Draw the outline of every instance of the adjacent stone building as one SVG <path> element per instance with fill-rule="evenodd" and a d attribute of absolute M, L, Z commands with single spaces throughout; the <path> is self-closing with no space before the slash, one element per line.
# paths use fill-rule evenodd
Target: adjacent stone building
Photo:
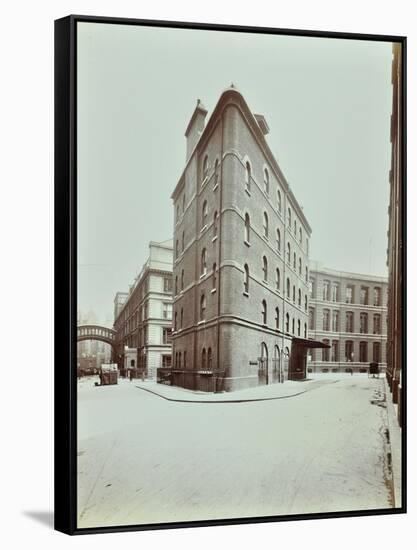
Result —
<path fill-rule="evenodd" d="M 172 270 L 173 256 L 172 239 L 161 243 L 149 242 L 149 257 L 128 293 L 116 293 L 115 308 L 116 317 L 114 323 L 114 328 L 116 332 L 116 357 L 120 370 L 124 373 L 130 369 L 144 370 L 148 378 L 156 378 L 157 367 L 171 367 L 172 298 Z"/>
<path fill-rule="evenodd" d="M 326 268 L 317 262 L 310 262 L 309 293 L 309 336 L 314 339 L 323 341 L 329 345 L 330 349 L 311 350 L 308 357 L 307 370 L 313 372 L 366 372 L 370 362 L 378 363 L 381 370 L 385 372 L 386 362 L 387 320 L 387 278 L 338 271 Z"/>
<path fill-rule="evenodd" d="M 275 382 L 295 377 L 296 370 L 302 378 L 305 365 L 305 347 L 308 336 L 308 258 L 311 229 L 306 218 L 267 143 L 268 125 L 264 117 L 252 113 L 243 96 L 232 86 L 223 93 L 206 124 L 207 111 L 199 100 L 186 130 L 187 152 L 185 167 L 172 195 L 174 206 L 174 303 L 172 383 L 183 387 L 212 391 L 226 391 Z M 295 357 L 298 344 L 300 361 L 291 361 L 291 356 Z"/>

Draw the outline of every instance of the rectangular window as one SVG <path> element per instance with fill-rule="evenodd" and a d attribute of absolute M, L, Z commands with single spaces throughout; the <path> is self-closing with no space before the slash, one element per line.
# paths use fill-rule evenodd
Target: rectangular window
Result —
<path fill-rule="evenodd" d="M 339 312 L 337 311 L 333 311 L 332 322 L 332 332 L 338 332 L 339 330 Z"/>
<path fill-rule="evenodd" d="M 163 344 L 170 344 L 172 340 L 172 330 L 173 329 L 165 327 L 167 328 L 163 328 Z"/>
<path fill-rule="evenodd" d="M 374 296 L 373 305 L 376 306 L 381 306 L 381 288 L 377 287 L 375 287 L 374 290 Z"/>
<path fill-rule="evenodd" d="M 346 312 L 346 332 L 353 333 L 354 331 L 354 316 L 353 312 Z"/>
<path fill-rule="evenodd" d="M 339 360 L 339 342 L 334 340 L 332 342 L 332 346 L 331 350 L 332 352 L 331 361 L 334 362 L 338 362 Z"/>
<path fill-rule="evenodd" d="M 325 331 L 329 331 L 330 329 L 330 311 L 328 310 L 323 310 L 323 330 Z"/>
<path fill-rule="evenodd" d="M 164 291 L 165 293 L 169 293 L 172 292 L 172 278 L 170 277 L 165 277 L 164 280 Z"/>
<path fill-rule="evenodd" d="M 368 361 L 367 354 L 367 346 L 368 346 L 367 342 L 360 342 L 359 349 L 359 361 L 362 362 L 366 362 Z"/>
<path fill-rule="evenodd" d="M 324 280 L 323 283 L 323 300 L 325 301 L 329 301 L 330 289 L 330 281 Z"/>
<path fill-rule="evenodd" d="M 327 362 L 329 361 L 330 356 L 329 352 L 329 348 L 323 348 L 322 351 L 322 361 Z M 328 345 L 329 345 L 329 340 L 324 339 L 323 342 L 324 343 Z"/>
<path fill-rule="evenodd" d="M 361 313 L 360 316 L 360 333 L 363 334 L 367 334 L 368 332 L 368 317 L 367 313 Z"/>
<path fill-rule="evenodd" d="M 381 334 L 381 318 L 380 314 L 375 314 L 374 317 L 374 328 L 373 333 L 376 334 Z"/>
<path fill-rule="evenodd" d="M 171 320 L 172 318 L 172 304 L 170 303 L 163 303 L 163 318 Z"/>
<path fill-rule="evenodd" d="M 353 341 L 346 341 L 345 344 L 345 358 L 346 362 L 352 362 L 353 360 Z"/>
<path fill-rule="evenodd" d="M 171 367 L 171 356 L 169 355 L 162 355 L 162 367 Z"/>
<path fill-rule="evenodd" d="M 345 299 L 346 303 L 353 303 L 353 286 L 349 286 L 349 284 L 346 288 L 346 297 Z"/>
<path fill-rule="evenodd" d="M 363 305 L 368 305 L 369 301 L 369 288 L 364 286 L 362 286 L 360 292 L 360 304 Z"/>

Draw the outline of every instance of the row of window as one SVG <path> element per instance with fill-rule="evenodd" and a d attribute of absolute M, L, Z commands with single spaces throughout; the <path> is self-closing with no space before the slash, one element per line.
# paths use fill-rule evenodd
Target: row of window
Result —
<path fill-rule="evenodd" d="M 204 371 L 207 370 L 211 371 L 213 368 L 213 355 L 211 347 L 207 349 L 204 347 L 201 352 L 201 358 L 200 369 Z M 185 351 L 181 352 L 180 350 L 175 353 L 175 362 L 174 364 L 175 368 L 180 369 L 182 368 L 185 369 L 187 368 L 187 352 Z"/>
<path fill-rule="evenodd" d="M 294 220 L 292 223 L 292 211 L 290 207 L 288 207 L 287 212 L 287 224 L 289 231 L 293 231 L 295 237 L 297 234 L 297 226 L 298 228 L 298 239 L 301 245 L 302 244 L 303 238 L 303 232 L 301 224 L 297 225 L 297 220 L 294 216 Z M 250 195 L 251 190 L 252 176 L 252 170 L 250 162 L 246 160 L 245 169 L 245 188 Z M 263 180 L 264 192 L 269 198 L 270 192 L 270 180 L 268 168 L 264 168 L 263 175 Z M 277 209 L 280 214 L 282 213 L 282 202 L 281 193 L 278 187 L 277 190 Z M 308 239 L 306 239 L 306 247 L 308 252 Z"/>
<path fill-rule="evenodd" d="M 297 270 L 297 256 L 295 251 L 291 255 L 291 246 L 290 242 L 287 242 L 286 253 L 286 259 L 287 263 L 291 266 L 291 259 L 292 261 L 292 266 L 295 271 Z M 244 239 L 247 244 L 250 244 L 250 233 L 251 225 L 250 220 L 250 216 L 247 212 L 245 215 L 244 235 Z M 263 218 L 263 234 L 264 238 L 268 240 L 269 236 L 269 222 L 267 213 L 265 211 Z M 281 255 L 281 232 L 277 227 L 276 232 L 276 251 Z M 301 278 L 302 272 L 303 268 L 302 263 L 302 259 L 303 258 L 299 257 L 298 262 L 298 273 Z M 305 266 L 305 281 L 308 282 L 308 268 L 309 267 Z"/>
<path fill-rule="evenodd" d="M 340 362 L 339 341 L 335 340 L 331 341 L 327 339 L 323 339 L 323 342 L 332 347 L 321 349 L 321 359 L 318 350 L 309 350 L 309 356 L 312 361 L 317 361 L 332 362 Z M 356 360 L 354 356 L 354 341 L 345 341 L 345 353 L 344 362 L 355 362 Z M 358 362 L 364 363 L 368 362 L 368 342 L 363 341 L 359 343 L 359 355 Z M 374 342 L 372 345 L 372 358 L 373 362 L 381 363 L 381 342 Z"/>
<path fill-rule="evenodd" d="M 359 304 L 364 305 L 382 306 L 382 291 L 381 287 L 374 287 L 373 290 L 372 303 L 370 303 L 370 288 L 362 285 L 359 290 Z M 338 282 L 327 280 L 323 280 L 322 287 L 322 300 L 327 301 L 340 302 L 341 301 L 340 283 Z M 355 285 L 346 285 L 344 301 L 346 303 L 356 303 L 355 289 Z M 310 298 L 317 298 L 316 282 L 315 278 L 311 276 L 309 283 Z"/>
<path fill-rule="evenodd" d="M 339 324 L 340 315 L 339 311 L 331 311 L 324 308 L 322 318 L 322 330 L 327 331 L 338 332 L 340 329 L 340 322 Z M 345 314 L 345 332 L 353 333 L 355 332 L 354 319 L 354 312 L 348 311 Z M 359 332 L 363 334 L 368 334 L 368 313 L 364 312 L 360 312 L 360 323 Z M 381 334 L 381 314 L 373 314 L 373 334 Z M 315 307 L 309 307 L 309 330 L 315 330 L 316 326 L 315 311 Z"/>

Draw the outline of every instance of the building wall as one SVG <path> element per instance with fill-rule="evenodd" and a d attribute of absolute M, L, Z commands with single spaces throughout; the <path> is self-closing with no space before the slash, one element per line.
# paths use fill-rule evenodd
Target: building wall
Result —
<path fill-rule="evenodd" d="M 174 262 L 174 331 L 173 336 L 174 384 L 199 388 L 199 381 L 211 369 L 219 380 L 216 384 L 227 391 L 266 382 L 258 374 L 262 342 L 267 346 L 270 370 L 275 344 L 281 352 L 287 346 L 290 351 L 292 335 L 307 336 L 308 307 L 308 240 L 311 230 L 269 150 L 256 122 L 240 95 L 231 94 L 221 108 L 216 108 L 173 194 L 175 216 L 174 247 L 177 251 Z M 245 214 L 250 216 L 249 243 L 245 238 Z M 246 162 L 251 166 L 250 190 L 246 189 Z M 244 290 L 245 263 L 249 269 L 249 291 Z M 269 173 L 269 193 L 264 188 L 264 169 Z M 268 218 L 268 235 L 264 236 L 264 212 Z M 286 261 L 286 246 L 289 241 L 291 248 L 290 262 Z M 268 260 L 267 281 L 263 268 L 263 256 Z M 204 319 L 201 314 L 201 298 L 205 295 Z M 266 322 L 262 314 L 263 300 L 267 308 Z M 281 248 L 277 247 L 277 229 L 280 233 Z M 291 208 L 291 228 L 287 214 L 287 207 Z M 276 282 L 276 269 L 280 272 L 280 286 Z M 206 269 L 201 269 L 204 249 Z M 281 195 L 281 208 L 278 207 L 278 189 Z M 290 319 L 287 331 L 285 321 L 287 313 Z M 211 354 L 210 369 L 207 360 L 209 349 Z M 285 293 L 288 278 L 290 294 Z M 276 325 L 276 308 L 280 309 Z"/>
<path fill-rule="evenodd" d="M 393 44 L 392 74 L 393 96 L 393 105 L 391 121 L 391 167 L 389 176 L 390 182 L 389 224 L 388 239 L 387 262 L 389 273 L 389 298 L 388 355 L 387 378 L 392 394 L 393 403 L 401 403 L 401 376 L 405 351 L 403 344 L 403 329 L 402 325 L 405 276 L 403 272 L 403 234 L 404 228 L 402 208 L 403 198 L 402 189 L 403 185 L 402 172 L 403 168 L 402 149 L 402 121 L 403 117 L 402 96 L 402 44 Z M 398 411 L 399 423 L 402 424 L 401 411 L 403 407 L 399 406 Z"/>
<path fill-rule="evenodd" d="M 370 362 L 374 361 L 374 343 L 378 344 L 380 349 L 379 364 L 383 370 L 386 366 L 387 318 L 387 279 L 337 271 L 324 268 L 316 263 L 310 262 L 310 310 L 314 315 L 309 321 L 309 337 L 318 340 L 328 340 L 330 344 L 337 341 L 338 355 L 332 350 L 315 350 L 311 353 L 308 368 L 315 372 L 320 372 L 324 370 L 343 371 L 350 369 L 357 371 L 367 368 Z M 361 288 L 368 288 L 368 304 L 360 304 Z M 380 289 L 380 298 L 379 305 L 374 305 L 374 289 Z M 353 291 L 353 303 L 347 303 L 347 290 L 349 286 Z M 361 342 L 366 343 L 367 355 L 361 358 L 360 347 Z M 361 324 L 361 314 L 367 315 L 367 326 Z M 324 325 L 325 312 L 328 312 L 329 318 L 328 327 Z M 346 342 L 352 342 L 353 356 L 349 351 Z M 347 313 L 352 314 L 353 323 L 350 327 Z M 379 316 L 379 326 L 374 324 L 374 315 Z M 336 327 L 333 323 L 335 312 L 338 316 L 338 322 Z M 325 281 L 329 286 L 329 294 L 325 296 Z M 334 285 L 338 285 L 337 295 L 333 294 Z"/>

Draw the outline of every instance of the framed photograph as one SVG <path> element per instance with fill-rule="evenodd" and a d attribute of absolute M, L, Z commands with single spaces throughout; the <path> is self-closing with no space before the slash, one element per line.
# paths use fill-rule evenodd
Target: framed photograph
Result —
<path fill-rule="evenodd" d="M 81 16 L 71 16 L 55 21 L 55 264 L 56 268 L 55 345 L 55 529 L 72 534 L 401 513 L 406 511 L 405 225 L 406 137 L 405 117 L 406 37 L 402 37 Z"/>

